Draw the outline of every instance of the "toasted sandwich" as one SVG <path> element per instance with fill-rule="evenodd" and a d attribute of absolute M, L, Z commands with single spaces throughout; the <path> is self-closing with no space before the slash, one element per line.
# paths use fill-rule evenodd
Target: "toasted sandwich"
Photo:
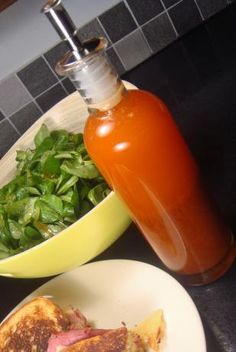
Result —
<path fill-rule="evenodd" d="M 163 315 L 161 309 L 155 312 L 138 325 L 130 329 L 124 326 L 113 329 L 99 329 L 91 327 L 82 313 L 77 309 L 71 309 L 64 311 L 52 301 L 44 297 L 37 297 L 21 307 L 6 319 L 0 326 L 0 352 L 7 352 L 90 352 L 145 352 L 152 348 L 155 352 L 159 352 L 160 344 L 163 338 L 165 327 Z"/>
<path fill-rule="evenodd" d="M 70 322 L 68 318 L 58 306 L 50 300 L 44 297 L 38 297 L 25 304 L 8 317 L 0 326 L 0 352 L 29 352 L 38 351 L 43 352 L 47 351 L 48 341 L 51 335 L 67 330 L 69 328 Z"/>
<path fill-rule="evenodd" d="M 88 325 L 81 329 L 74 329 L 53 334 L 49 339 L 47 352 L 55 352 L 59 351 L 68 352 L 92 352 L 96 351 L 109 352 L 145 352 L 151 349 L 156 352 L 160 352 L 160 348 L 165 332 L 165 323 L 162 310 L 158 310 L 154 312 L 133 328 L 122 327 L 114 329 L 93 329 Z"/>
<path fill-rule="evenodd" d="M 165 328 L 165 324 L 162 310 L 157 310 L 136 326 L 130 329 L 123 327 L 104 332 L 96 336 L 85 339 L 72 344 L 64 349 L 63 352 L 133 352 L 146 352 L 151 350 L 156 352 L 160 352 L 160 347 L 164 336 Z M 47 352 L 55 352 L 53 350 Z"/>

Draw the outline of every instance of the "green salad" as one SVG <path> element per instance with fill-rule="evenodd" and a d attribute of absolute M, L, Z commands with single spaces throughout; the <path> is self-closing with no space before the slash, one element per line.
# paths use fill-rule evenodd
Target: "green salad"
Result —
<path fill-rule="evenodd" d="M 16 254 L 32 247 L 60 232 L 85 214 L 100 202 L 109 194 L 110 190 L 106 183 L 86 151 L 81 133 L 70 133 L 65 130 L 55 130 L 51 132 L 44 123 L 34 138 L 35 149 L 18 150 L 16 157 L 17 169 L 15 178 L 0 189 L 0 259 Z"/>

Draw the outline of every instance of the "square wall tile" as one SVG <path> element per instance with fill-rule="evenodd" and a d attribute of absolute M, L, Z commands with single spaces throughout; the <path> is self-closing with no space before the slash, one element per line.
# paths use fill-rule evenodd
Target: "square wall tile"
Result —
<path fill-rule="evenodd" d="M 14 114 L 9 118 L 11 121 L 16 127 L 21 134 L 23 134 L 42 114 L 34 102 L 31 102 Z"/>
<path fill-rule="evenodd" d="M 202 23 L 202 19 L 198 9 L 194 1 L 195 0 L 183 0 L 183 1 L 179 3 L 175 6 L 173 7 L 169 10 L 169 14 L 177 31 L 179 35 L 182 35 L 189 31 L 198 25 Z"/>
<path fill-rule="evenodd" d="M 105 32 L 102 27 L 97 18 L 94 19 L 83 26 L 84 27 L 79 28 L 79 36 L 81 40 L 82 41 L 83 41 L 91 39 L 95 37 L 103 37 L 107 39 L 109 44 L 110 44 L 109 40 Z"/>
<path fill-rule="evenodd" d="M 43 112 L 46 112 L 58 102 L 67 96 L 67 94 L 61 84 L 59 83 L 53 87 L 45 92 L 36 99 L 37 102 Z"/>
<path fill-rule="evenodd" d="M 199 6 L 204 18 L 206 19 L 210 17 L 226 7 L 228 5 L 227 0 L 196 0 Z"/>
<path fill-rule="evenodd" d="M 128 36 L 127 36 L 114 45 L 114 47 L 124 66 L 126 70 L 129 70 L 136 66 L 142 62 L 146 59 L 151 56 L 151 51 L 149 47 L 141 30 L 140 29 L 133 32 Z"/>
<path fill-rule="evenodd" d="M 99 16 L 99 19 L 102 25 L 109 36 L 109 37 L 114 44 L 116 42 L 137 28 L 136 24 L 130 12 L 123 2 L 121 2 L 116 5 Z"/>
<path fill-rule="evenodd" d="M 155 53 L 159 51 L 165 47 L 176 39 L 176 34 L 170 21 L 166 13 L 164 13 L 154 19 L 143 26 L 142 29 L 147 40 L 153 52 Z"/>
<path fill-rule="evenodd" d="M 24 84 L 33 97 L 35 97 L 49 88 L 57 82 L 57 79 L 45 61 L 42 57 L 39 57 L 39 58 L 35 60 L 27 66 L 17 73 L 18 76 Z"/>
<path fill-rule="evenodd" d="M 69 49 L 65 42 L 66 41 L 62 41 L 45 53 L 44 54 L 45 59 L 46 59 L 54 73 L 56 73 L 57 74 L 55 70 L 55 67 L 58 61 L 62 59 L 62 58 Z M 63 77 L 58 75 L 56 75 L 61 78 Z"/>
<path fill-rule="evenodd" d="M 13 75 L 0 82 L 0 107 L 5 116 L 8 116 L 15 112 L 32 100 L 32 99 L 27 91 L 19 80 L 17 76 Z"/>
<path fill-rule="evenodd" d="M 160 0 L 144 0 L 146 1 L 140 0 L 127 0 L 127 2 L 135 17 L 139 24 L 141 25 L 148 21 L 159 14 L 164 11 L 164 8 Z"/>
<path fill-rule="evenodd" d="M 63 86 L 65 90 L 68 94 L 70 94 L 76 91 L 76 89 L 74 85 L 69 78 L 66 78 L 62 80 L 61 83 Z"/>
<path fill-rule="evenodd" d="M 4 155 L 17 140 L 20 136 L 10 123 L 9 121 L 5 119 L 6 120 L 1 121 L 0 124 L 0 157 L 1 159 Z"/>
<path fill-rule="evenodd" d="M 115 51 L 112 47 L 111 47 L 107 49 L 106 53 L 109 60 L 117 72 L 119 76 L 125 73 L 126 70 L 121 62 L 121 61 L 117 55 Z"/>

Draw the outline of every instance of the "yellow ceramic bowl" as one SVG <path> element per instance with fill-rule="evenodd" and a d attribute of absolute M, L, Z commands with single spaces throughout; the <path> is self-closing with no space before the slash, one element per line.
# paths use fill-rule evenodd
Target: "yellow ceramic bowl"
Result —
<path fill-rule="evenodd" d="M 31 278 L 52 276 L 72 269 L 89 261 L 105 250 L 120 237 L 129 225 L 131 221 L 124 206 L 113 191 L 101 203 L 72 225 L 67 228 L 54 237 L 26 251 L 11 257 L 0 260 L 0 275 L 21 278 Z M 58 103 L 46 113 L 17 141 L 3 158 L 0 163 L 1 174 L 0 175 L 0 188 L 14 177 L 16 165 L 15 158 L 17 149 L 25 149 L 33 145 L 33 138 L 43 122 L 46 123 L 50 130 L 63 128 L 71 132 L 83 131 L 84 124 L 87 117 L 87 109 L 82 99 L 79 94 L 75 92 Z M 133 86 L 126 84 L 128 88 Z"/>

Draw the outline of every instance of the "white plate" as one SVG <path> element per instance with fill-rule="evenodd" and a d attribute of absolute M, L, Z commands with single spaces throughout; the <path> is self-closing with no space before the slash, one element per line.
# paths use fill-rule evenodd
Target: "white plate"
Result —
<path fill-rule="evenodd" d="M 160 308 L 163 309 L 167 328 L 167 335 L 162 348 L 161 352 L 206 352 L 206 345 L 204 333 L 201 321 L 197 310 L 192 300 L 186 291 L 178 282 L 165 272 L 151 265 L 137 261 L 127 260 L 107 260 L 87 264 L 67 273 L 61 275 L 51 280 L 42 286 L 25 299 L 21 304 L 35 296 L 44 295 L 52 298 L 63 307 L 70 305 L 79 308 L 84 315 L 98 327 L 103 328 L 113 328 L 121 326 L 121 322 L 125 322 L 128 327 L 131 327 L 155 310 Z"/>

